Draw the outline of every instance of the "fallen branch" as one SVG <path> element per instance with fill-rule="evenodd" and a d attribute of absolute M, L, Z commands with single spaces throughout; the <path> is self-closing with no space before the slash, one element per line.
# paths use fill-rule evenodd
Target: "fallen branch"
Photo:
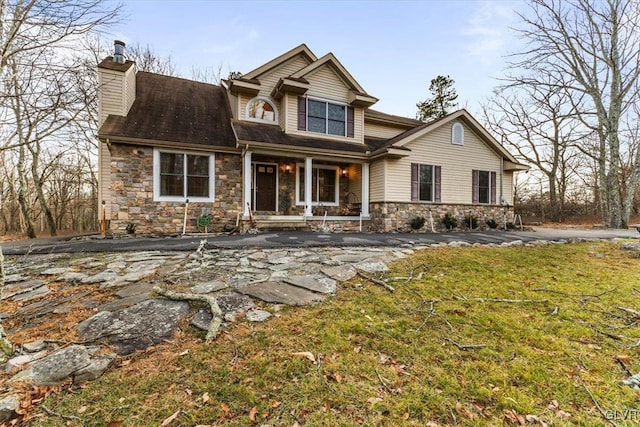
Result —
<path fill-rule="evenodd" d="M 79 417 L 71 415 L 66 415 L 53 411 L 47 407 L 43 405 L 39 406 L 42 408 L 44 412 L 51 416 L 56 416 L 65 419 L 77 421 L 82 421 Z"/>
<path fill-rule="evenodd" d="M 386 282 L 380 279 L 378 279 L 374 277 L 369 276 L 358 270 L 357 274 L 366 280 L 378 285 L 384 288 L 390 292 L 394 292 L 396 290 Z"/>
<path fill-rule="evenodd" d="M 454 299 L 459 301 L 480 302 L 485 302 L 508 303 L 546 303 L 549 301 L 546 299 L 507 299 L 485 298 L 467 298 L 463 296 L 454 296 Z"/>
<path fill-rule="evenodd" d="M 444 339 L 452 344 L 462 351 L 467 350 L 484 348 L 487 345 L 483 344 L 460 344 L 450 339 L 445 337 Z"/>
<path fill-rule="evenodd" d="M 594 404 L 601 414 L 605 420 L 609 422 L 612 425 L 616 427 L 618 426 L 618 424 L 614 422 L 611 418 L 610 414 L 602 408 L 598 402 L 595 397 L 583 381 L 581 381 L 583 388 L 586 390 Z"/>
<path fill-rule="evenodd" d="M 530 291 L 543 292 L 547 292 L 565 296 L 585 299 L 586 298 L 598 298 L 608 293 L 612 292 L 616 290 L 615 288 L 604 291 L 598 294 L 573 294 L 547 288 L 535 288 Z"/>
<path fill-rule="evenodd" d="M 639 311 L 628 308 L 623 307 L 621 306 L 617 306 L 616 308 L 627 313 L 640 318 L 640 313 Z"/>
<path fill-rule="evenodd" d="M 210 340 L 215 338 L 221 325 L 223 317 L 223 314 L 219 306 L 215 297 L 206 295 L 201 295 L 189 293 L 180 293 L 168 290 L 155 286 L 153 289 L 156 293 L 172 300 L 185 301 L 200 301 L 208 303 L 213 317 L 208 329 L 206 340 Z"/>

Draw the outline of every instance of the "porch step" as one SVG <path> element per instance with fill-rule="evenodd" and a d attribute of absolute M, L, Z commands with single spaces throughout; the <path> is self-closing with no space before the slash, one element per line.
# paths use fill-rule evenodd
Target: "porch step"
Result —
<path fill-rule="evenodd" d="M 257 228 L 262 231 L 282 231 L 305 230 L 309 229 L 308 224 L 303 220 L 289 220 L 285 221 L 281 220 L 257 219 L 254 221 Z"/>

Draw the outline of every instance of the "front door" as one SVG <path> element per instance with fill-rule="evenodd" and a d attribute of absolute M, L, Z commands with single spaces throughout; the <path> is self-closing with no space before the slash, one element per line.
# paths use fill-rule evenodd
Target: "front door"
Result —
<path fill-rule="evenodd" d="M 277 165 L 271 164 L 264 164 L 256 163 L 254 166 L 254 195 L 253 193 L 254 207 L 254 211 L 276 211 L 276 180 L 278 168 Z"/>

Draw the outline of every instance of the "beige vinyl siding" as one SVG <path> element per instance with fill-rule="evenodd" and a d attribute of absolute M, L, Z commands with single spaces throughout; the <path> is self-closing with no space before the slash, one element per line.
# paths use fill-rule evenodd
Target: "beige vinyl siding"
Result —
<path fill-rule="evenodd" d="M 298 55 L 275 68 L 258 77 L 261 89 L 257 96 L 261 96 L 268 97 L 276 106 L 282 124 L 283 120 L 282 117 L 283 113 L 283 100 L 277 101 L 270 97 L 272 91 L 278 82 L 280 78 L 285 78 L 310 64 L 302 55 Z M 246 120 L 246 107 L 249 100 L 253 98 L 243 94 L 239 97 L 240 99 L 238 117 L 242 120 Z"/>
<path fill-rule="evenodd" d="M 514 193 L 514 180 L 513 182 L 514 173 L 511 171 L 507 172 L 504 172 L 503 179 L 503 194 L 506 200 L 509 205 L 514 205 L 514 199 L 513 201 Z M 499 198 L 501 194 L 497 194 L 497 199 L 498 203 L 500 202 Z M 498 185 L 499 183 L 499 175 L 498 177 Z"/>
<path fill-rule="evenodd" d="M 306 95 L 308 97 L 340 102 L 347 103 L 349 90 L 345 83 L 336 74 L 329 65 L 325 65 L 309 75 L 304 77 L 310 82 L 310 87 Z M 294 134 L 304 135 L 335 140 L 364 143 L 364 109 L 358 107 L 354 108 L 354 138 L 343 137 L 298 131 L 298 104 L 296 95 L 287 94 L 287 101 L 282 103 L 286 108 L 286 117 L 283 124 L 286 132 Z"/>
<path fill-rule="evenodd" d="M 496 201 L 499 202 L 500 188 L 499 190 L 501 158 L 473 133 L 469 127 L 464 126 L 464 146 L 451 144 L 451 137 L 452 123 L 449 123 L 407 144 L 406 147 L 412 150 L 411 155 L 404 158 L 387 160 L 386 178 L 387 182 L 387 201 L 406 202 L 411 201 L 411 163 L 441 165 L 441 202 L 449 204 L 472 204 L 472 170 L 476 169 L 497 172 L 497 193 Z"/>
<path fill-rule="evenodd" d="M 109 114 L 124 115 L 123 110 L 124 74 L 122 73 L 111 71 L 112 70 L 99 69 L 99 125 L 101 126 L 107 118 Z"/>
<path fill-rule="evenodd" d="M 401 128 L 369 123 L 365 121 L 364 128 L 364 132 L 365 136 L 368 136 L 387 139 L 392 138 L 402 133 L 407 129 Z"/>
<path fill-rule="evenodd" d="M 305 77 L 309 81 L 310 85 L 307 95 L 311 97 L 315 96 L 332 100 L 346 103 L 348 100 L 349 89 L 342 79 L 334 72 L 330 65 L 324 65 Z"/>
<path fill-rule="evenodd" d="M 132 105 L 135 100 L 136 94 L 136 79 L 135 64 L 129 68 L 125 74 L 124 83 L 125 103 L 123 113 L 123 115 L 127 115 Z"/>
<path fill-rule="evenodd" d="M 386 159 L 383 159 L 372 162 L 370 166 L 370 202 L 378 202 L 385 201 L 386 179 L 385 181 Z"/>
<path fill-rule="evenodd" d="M 111 158 L 109 150 L 106 143 L 99 142 L 99 170 L 100 174 L 98 182 L 98 196 L 99 220 L 102 220 L 102 201 L 105 201 L 106 218 L 107 220 L 111 219 L 110 205 L 111 199 L 110 182 Z"/>

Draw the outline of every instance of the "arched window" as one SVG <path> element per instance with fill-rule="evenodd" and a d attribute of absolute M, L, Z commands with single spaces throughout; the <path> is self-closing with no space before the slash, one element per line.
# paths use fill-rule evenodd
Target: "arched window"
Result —
<path fill-rule="evenodd" d="M 247 103 L 245 116 L 248 120 L 272 123 L 278 123 L 278 111 L 274 103 L 269 98 L 261 96 L 253 98 Z"/>
<path fill-rule="evenodd" d="M 457 145 L 464 145 L 464 130 L 463 125 L 457 122 L 453 124 L 452 129 L 452 138 L 451 143 Z"/>

